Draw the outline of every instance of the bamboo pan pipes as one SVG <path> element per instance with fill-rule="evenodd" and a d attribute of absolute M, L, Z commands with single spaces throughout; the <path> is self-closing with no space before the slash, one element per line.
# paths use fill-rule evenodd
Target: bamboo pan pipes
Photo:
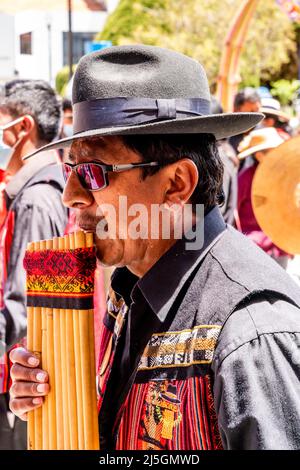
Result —
<path fill-rule="evenodd" d="M 94 335 L 93 297 L 96 260 L 92 233 L 76 232 L 60 238 L 32 243 L 28 245 L 24 261 L 24 266 L 27 272 L 28 348 L 40 357 L 42 366 L 49 374 L 50 391 L 41 407 L 28 414 L 28 450 L 99 450 L 95 364 Z"/>

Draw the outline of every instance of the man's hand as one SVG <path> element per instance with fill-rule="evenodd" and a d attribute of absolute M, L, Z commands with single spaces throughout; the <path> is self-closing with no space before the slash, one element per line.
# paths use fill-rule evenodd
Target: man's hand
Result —
<path fill-rule="evenodd" d="M 34 354 L 23 348 L 16 348 L 11 351 L 10 355 L 10 359 L 13 363 L 13 365 L 10 372 L 13 384 L 10 389 L 10 408 L 13 413 L 18 416 L 21 420 L 26 421 L 28 412 L 41 406 L 44 399 L 43 397 L 49 393 L 48 373 L 37 367 L 40 361 Z"/>

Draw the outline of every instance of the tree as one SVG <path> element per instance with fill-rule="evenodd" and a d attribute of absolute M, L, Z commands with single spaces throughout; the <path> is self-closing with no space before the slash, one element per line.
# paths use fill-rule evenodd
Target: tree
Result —
<path fill-rule="evenodd" d="M 222 47 L 232 18 L 240 4 L 240 0 L 164 0 L 120 0 L 119 6 L 109 17 L 103 31 L 98 35 L 98 39 L 111 40 L 115 45 L 141 43 L 166 47 L 179 51 L 197 59 L 205 66 L 211 85 L 214 86 L 219 68 Z M 243 85 L 250 85 L 257 86 L 262 81 L 263 83 L 280 78 L 282 67 L 296 58 L 296 34 L 292 23 L 284 13 L 279 9 L 274 0 L 265 0 L 260 2 L 256 13 L 249 30 L 241 61 L 241 74 Z"/>

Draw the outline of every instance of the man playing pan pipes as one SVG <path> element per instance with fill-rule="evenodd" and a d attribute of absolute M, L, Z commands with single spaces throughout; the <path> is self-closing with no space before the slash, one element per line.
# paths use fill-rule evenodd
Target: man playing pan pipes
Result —
<path fill-rule="evenodd" d="M 222 165 L 217 151 L 216 140 L 243 133 L 256 125 L 264 116 L 254 113 L 210 115 L 210 95 L 205 72 L 199 63 L 183 55 L 161 48 L 140 45 L 114 47 L 82 57 L 76 71 L 73 89 L 74 135 L 42 149 L 71 146 L 64 168 L 66 183 L 63 198 L 66 205 L 76 210 L 78 225 L 87 232 L 93 232 L 98 260 L 105 266 L 115 266 L 101 340 L 98 376 L 100 449 L 186 450 L 217 449 L 295 449 L 300 447 L 299 351 L 300 337 L 300 290 L 279 266 L 244 236 L 225 224 L 217 207 L 222 200 Z M 21 349 L 11 352 L 13 384 L 11 391 L 11 410 L 26 421 L 28 411 L 40 407 L 49 390 L 47 372 L 40 369 L 38 360 L 28 350 Z M 154 223 L 156 206 L 161 209 L 160 215 Z"/>

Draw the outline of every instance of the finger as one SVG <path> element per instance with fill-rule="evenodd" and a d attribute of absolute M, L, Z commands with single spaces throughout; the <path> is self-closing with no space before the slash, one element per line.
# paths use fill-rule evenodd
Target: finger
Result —
<path fill-rule="evenodd" d="M 42 397 L 36 397 L 34 398 L 13 398 L 10 402 L 9 407 L 10 405 L 10 410 L 19 417 L 20 417 L 29 412 L 41 406 L 43 402 L 44 398 Z"/>
<path fill-rule="evenodd" d="M 38 357 L 24 348 L 19 347 L 12 350 L 9 355 L 10 359 L 13 363 L 18 363 L 24 366 L 29 367 L 36 367 L 39 365 L 40 361 Z"/>
<path fill-rule="evenodd" d="M 10 372 L 12 380 L 14 381 L 37 382 L 42 382 L 40 383 L 48 382 L 48 376 L 47 372 L 42 370 L 43 369 L 31 369 L 18 364 L 19 363 L 15 363 L 11 368 Z"/>
<path fill-rule="evenodd" d="M 13 398 L 25 397 L 44 396 L 48 394 L 49 392 L 49 388 L 50 388 L 48 383 L 41 383 L 27 382 L 15 381 L 12 385 L 10 389 L 10 396 Z"/>

